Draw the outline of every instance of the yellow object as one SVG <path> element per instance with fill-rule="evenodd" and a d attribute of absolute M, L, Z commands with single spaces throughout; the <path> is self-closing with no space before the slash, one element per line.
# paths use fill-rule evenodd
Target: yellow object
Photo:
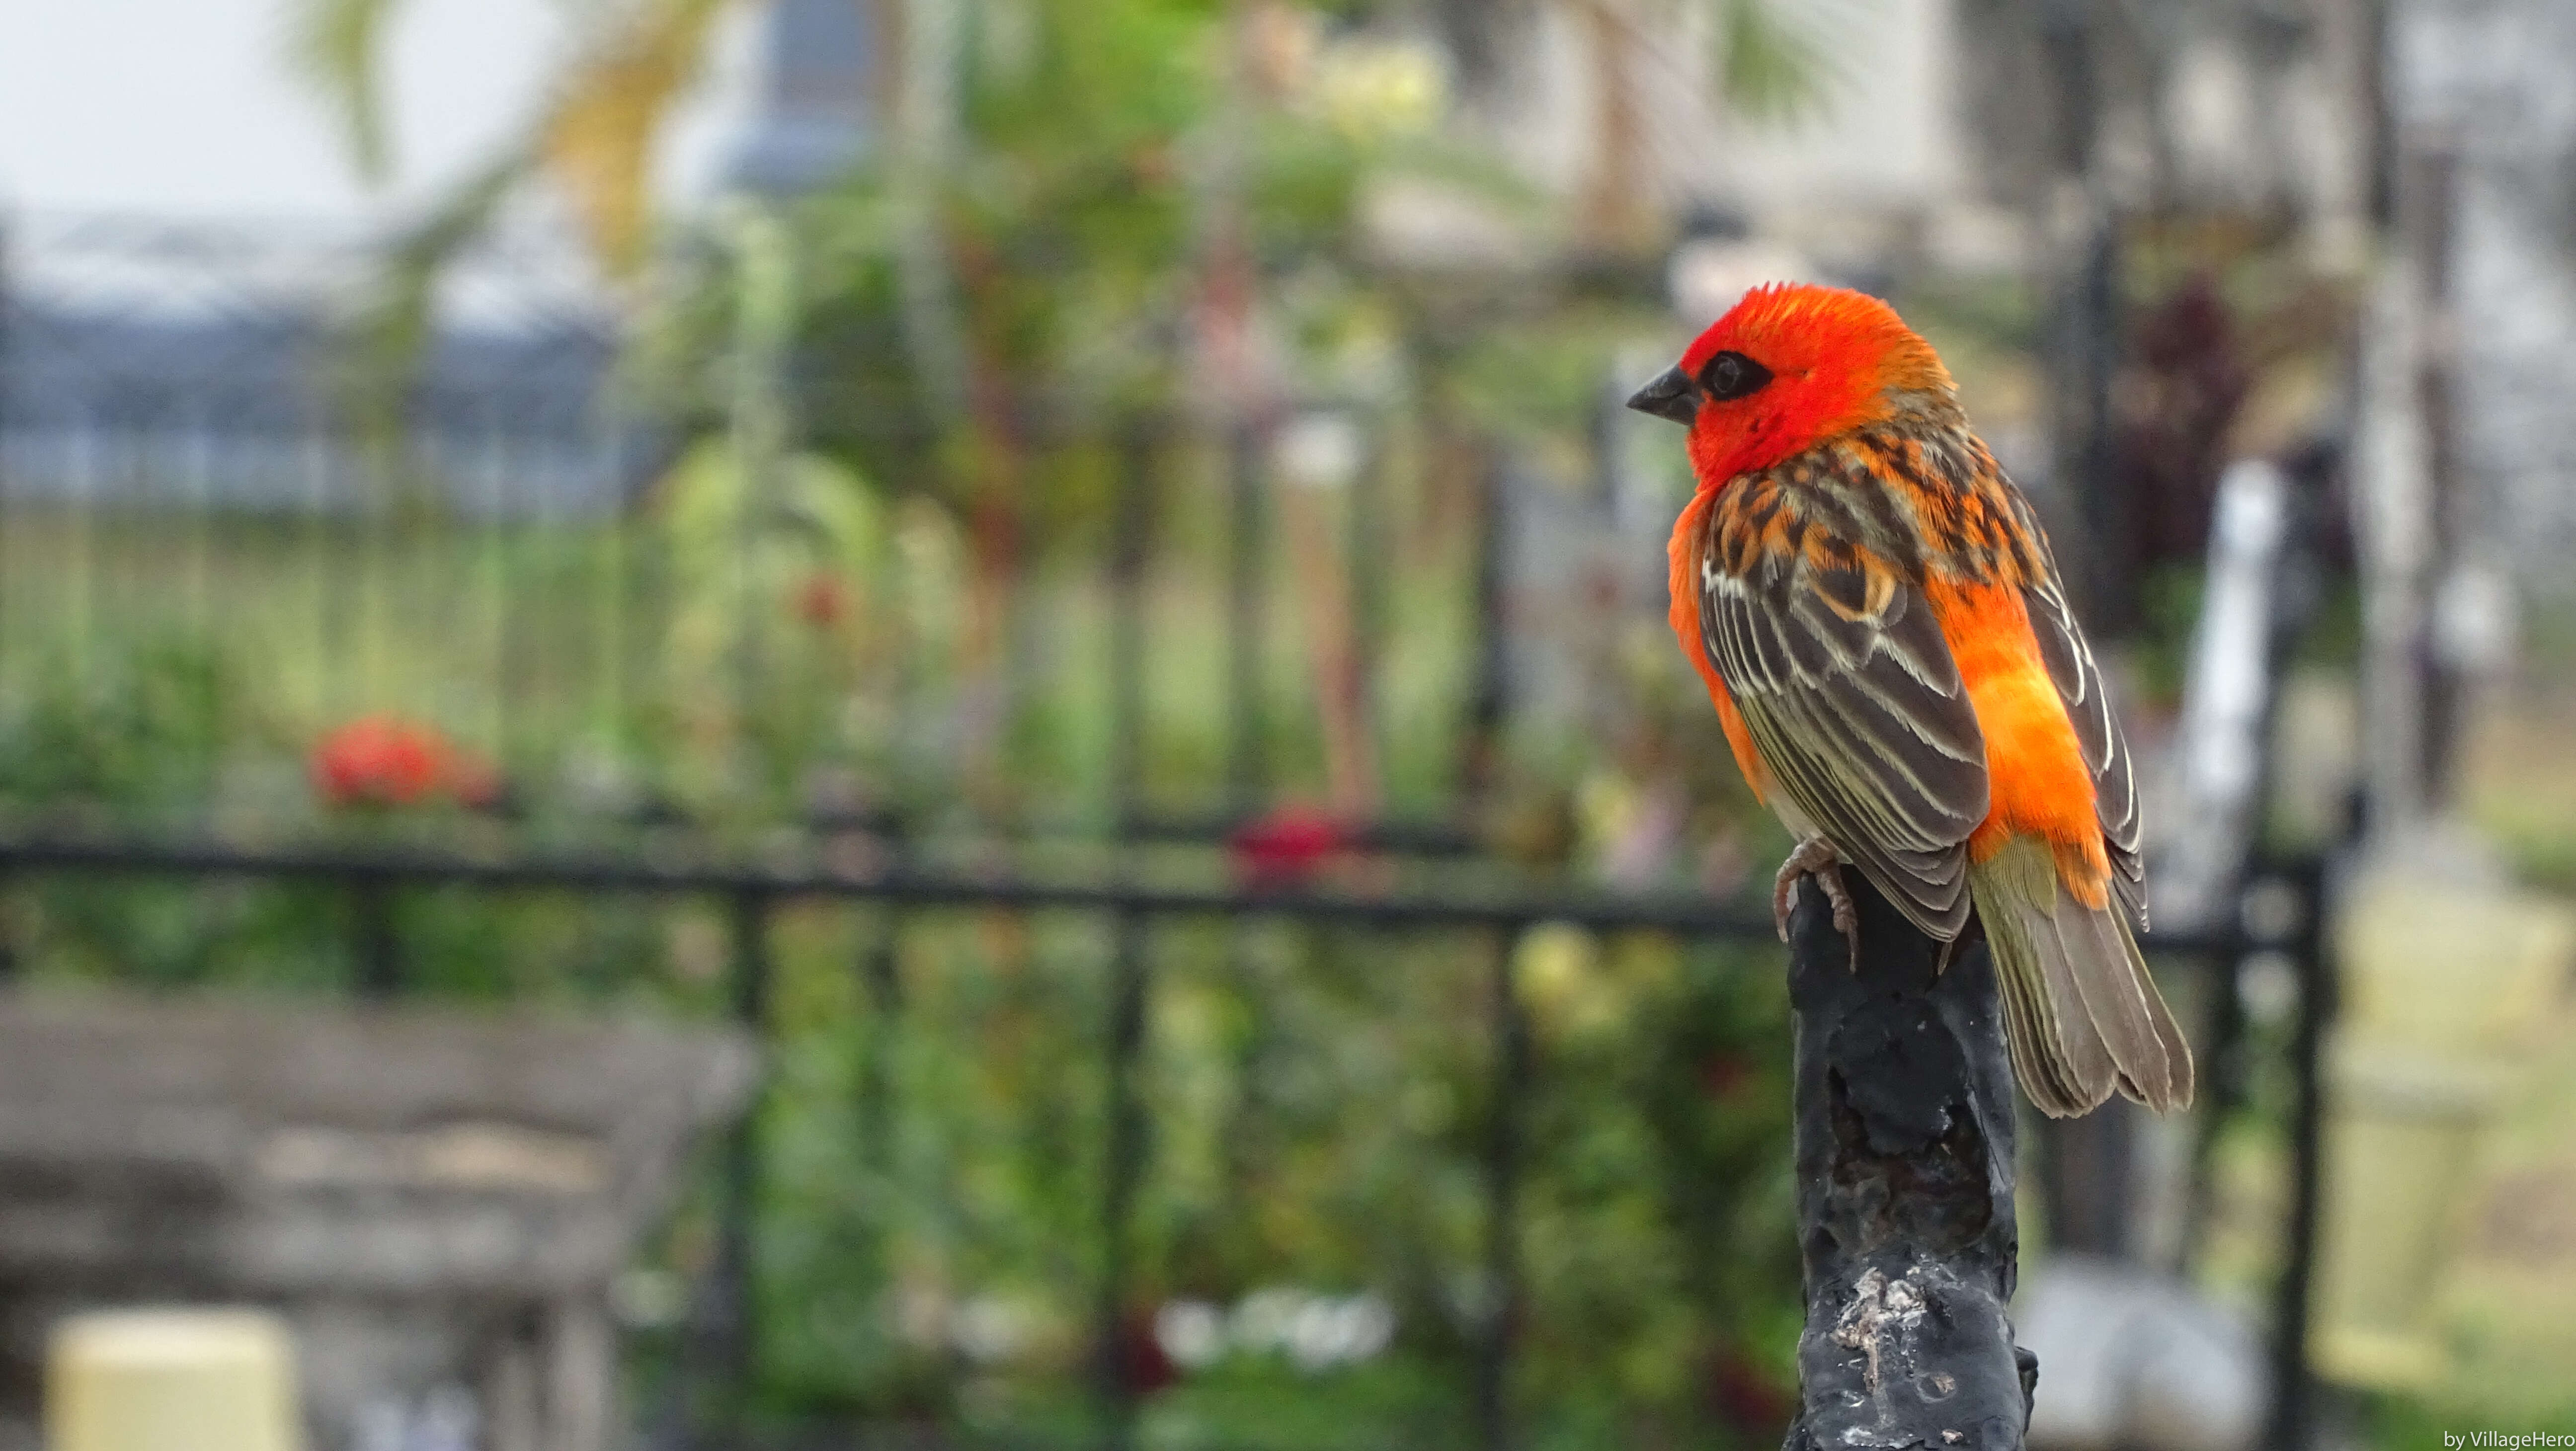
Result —
<path fill-rule="evenodd" d="M 277 1317 L 254 1310 L 168 1309 L 87 1313 L 58 1325 L 48 1351 L 45 1415 L 47 1451 L 300 1451 L 302 1443 L 291 1340 Z"/>
<path fill-rule="evenodd" d="M 2343 1013 L 2328 1057 L 2323 1216 L 2311 1354 L 2321 1375 L 2340 1384 L 2386 1389 L 2420 1389 L 2443 1378 L 2449 1368 L 2434 1310 L 2451 1266 L 2464 1190 L 2472 1181 L 2482 1132 L 2517 1089 L 2556 1015 L 2552 1010 L 2576 943 L 2576 916 L 2560 905 L 2513 892 L 2382 868 L 2354 882 L 2335 936 L 2343 962 Z"/>
<path fill-rule="evenodd" d="M 2345 1037 L 2482 1062 L 2540 1045 L 2555 1024 L 2558 1000 L 2571 956 L 2576 954 L 2576 913 L 2561 903 L 2516 891 L 2401 878 L 2384 871 L 2354 884 L 2337 937 L 2343 961 L 2342 1029 Z"/>

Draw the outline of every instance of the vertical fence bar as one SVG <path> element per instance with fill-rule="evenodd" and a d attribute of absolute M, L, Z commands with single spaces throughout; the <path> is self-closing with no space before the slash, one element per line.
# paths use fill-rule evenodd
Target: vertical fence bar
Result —
<path fill-rule="evenodd" d="M 1348 493 L 1346 568 L 1352 656 L 1350 666 L 1358 725 L 1367 759 L 1375 765 L 1373 785 L 1382 798 L 1370 804 L 1382 814 L 1389 808 L 1383 797 L 1394 774 L 1387 759 L 1381 711 L 1383 694 L 1379 678 L 1387 607 L 1385 498 L 1388 463 L 1384 417 L 1371 418 L 1361 464 Z"/>
<path fill-rule="evenodd" d="M 710 1321 L 710 1350 L 738 1406 L 757 1368 L 759 1345 L 757 1286 L 757 1220 L 763 1171 L 761 1121 L 766 1094 L 756 1095 L 725 1144 L 718 1252 Z M 771 900 L 765 892 L 737 891 L 729 902 L 731 937 L 731 1016 L 736 1025 L 766 1044 L 773 972 L 768 933 Z"/>
<path fill-rule="evenodd" d="M 337 713 L 341 705 L 337 670 L 338 626 L 343 617 L 337 606 L 332 530 L 333 482 L 336 455 L 331 416 L 317 405 L 309 405 L 302 414 L 302 427 L 298 441 L 308 498 L 302 538 L 311 588 L 313 636 L 314 703 L 317 713 L 326 718 Z"/>
<path fill-rule="evenodd" d="M 525 735 L 542 732 L 532 707 L 542 692 L 538 683 L 547 679 L 542 632 L 554 623 L 548 614 L 544 583 L 543 503 L 531 483 L 542 469 L 543 414 L 532 412 L 516 420 L 501 420 L 498 506 L 492 524 L 502 560 L 497 593 L 503 620 L 500 709 L 506 725 L 504 740 L 505 761 L 510 733 Z"/>
<path fill-rule="evenodd" d="M 905 997 L 901 971 L 901 951 L 907 914 L 893 897 L 885 897 L 875 903 L 858 964 L 858 977 L 869 1024 L 855 1110 L 859 1160 L 878 1206 L 864 1250 L 879 1273 L 891 1271 L 888 1202 L 898 1173 L 900 1149 L 896 1121 L 898 1035 L 902 1032 Z M 900 871 L 906 854 L 907 822 L 898 814 L 887 823 L 883 839 L 889 865 Z"/>
<path fill-rule="evenodd" d="M 1110 603 L 1108 662 L 1110 725 L 1108 787 L 1114 834 L 1125 839 L 1139 824 L 1145 714 L 1144 655 L 1145 632 L 1144 575 L 1150 552 L 1154 437 L 1148 420 L 1132 419 L 1121 435 L 1109 565 Z"/>
<path fill-rule="evenodd" d="M 372 709 L 387 701 L 386 648 L 388 569 L 386 555 L 396 491 L 410 462 L 404 455 L 414 411 L 407 402 L 381 419 L 362 422 L 356 439 L 355 474 L 359 488 L 354 582 L 355 668 L 359 702 Z"/>
<path fill-rule="evenodd" d="M 620 637 L 620 709 L 618 741 L 621 754 L 632 750 L 643 707 L 658 699 L 664 681 L 657 670 L 675 596 L 669 582 L 668 554 L 640 492 L 622 502 L 618 520 L 619 544 L 615 580 Z M 905 700 L 899 683 L 889 688 L 900 735 Z M 889 548 L 888 559 L 897 558 Z"/>
<path fill-rule="evenodd" d="M 188 531 L 185 543 L 184 585 L 189 630 L 206 630 L 214 616 L 211 607 L 211 558 L 215 511 L 214 423 L 202 398 L 178 412 L 184 432 L 182 473 L 186 497 L 185 515 Z"/>
<path fill-rule="evenodd" d="M 1230 743 L 1228 773 L 1228 809 L 1240 815 L 1259 810 L 1267 773 L 1265 692 L 1267 645 L 1267 521 L 1264 446 L 1266 434 L 1251 421 L 1235 424 L 1229 438 L 1228 667 Z"/>
<path fill-rule="evenodd" d="M 515 679 L 517 693 L 508 705 L 521 733 L 537 740 L 556 738 L 568 721 L 559 711 L 567 700 L 578 702 L 574 659 L 567 654 L 571 613 L 564 606 L 563 518 L 559 509 L 562 451 L 555 442 L 571 433 L 572 424 L 551 418 L 541 405 L 523 416 L 521 440 L 514 451 L 515 474 L 510 482 L 520 548 L 517 587 L 527 598 L 517 611 L 520 628 L 513 632 L 523 651 Z"/>
<path fill-rule="evenodd" d="M 76 409 L 67 441 L 69 497 L 66 525 L 70 534 L 64 545 L 67 567 L 68 602 L 66 635 L 76 681 L 85 686 L 91 678 L 92 630 L 95 603 L 93 540 L 99 467 L 100 429 L 95 407 L 85 404 Z"/>
<path fill-rule="evenodd" d="M 14 890 L 18 882 L 15 874 L 0 867 L 0 992 L 11 990 L 18 986 L 23 965 L 18 952 L 17 924 L 18 920 Z"/>
<path fill-rule="evenodd" d="M 1513 924 L 1496 930 L 1488 989 L 1493 1055 L 1485 1170 L 1487 1213 L 1483 1271 L 1485 1319 L 1473 1362 L 1472 1408 L 1479 1446 L 1486 1451 L 1508 1451 L 1514 1443 L 1510 1385 L 1522 1307 L 1519 1248 L 1519 1206 L 1525 1112 L 1531 1077 L 1530 1027 L 1517 990 L 1516 963 L 1523 927 Z"/>
<path fill-rule="evenodd" d="M 1475 461 L 1478 509 L 1473 588 L 1475 642 L 1459 782 L 1463 802 L 1471 816 L 1488 793 L 1499 768 L 1502 730 L 1507 711 L 1507 637 L 1504 618 L 1509 528 L 1509 487 L 1501 460 L 1491 449 L 1478 444 Z"/>
<path fill-rule="evenodd" d="M 2248 1082 L 2242 985 L 2247 949 L 2242 928 L 2244 913 L 2241 899 L 2230 899 L 2224 944 L 2208 959 L 2204 974 L 2210 996 L 2204 1007 L 2200 1053 L 2201 1099 L 2191 1145 L 2182 1224 L 2177 1239 L 2174 1270 L 2187 1277 L 2198 1269 L 2216 1208 L 2215 1167 L 2217 1141 L 2246 1098 Z"/>
<path fill-rule="evenodd" d="M 486 713 L 493 760 L 506 770 L 512 722 L 510 712 L 512 630 L 508 602 L 508 571 L 503 534 L 510 463 L 504 423 L 497 400 L 484 401 L 480 458 L 480 507 L 473 533 L 479 541 L 475 575 L 488 637 L 487 687 L 491 693 Z"/>
<path fill-rule="evenodd" d="M 1095 1391 L 1100 1411 L 1099 1444 L 1109 1451 L 1125 1451 L 1133 1442 L 1137 1392 L 1129 1355 L 1133 1208 L 1147 1153 L 1147 1126 L 1136 1078 L 1146 1032 L 1150 984 L 1143 917 L 1132 910 L 1119 910 L 1112 919 L 1102 1200 L 1103 1263 L 1094 1329 Z M 1144 708 L 1144 573 L 1151 546 L 1155 438 L 1147 418 L 1134 418 L 1121 430 L 1110 564 L 1111 609 L 1108 668 L 1111 718 L 1109 778 L 1113 832 L 1124 841 L 1140 819 Z M 1244 462 L 1239 449 L 1235 459 L 1237 568 L 1242 566 Z M 1237 574 L 1235 605 L 1243 607 L 1241 574 Z"/>
<path fill-rule="evenodd" d="M 889 898 L 878 905 L 859 967 L 859 978 L 870 1019 L 868 1047 L 860 1088 L 858 1119 L 861 1157 L 867 1171 L 879 1178 L 880 1192 L 895 1170 L 896 1145 L 893 1116 L 895 1040 L 904 1004 L 900 969 L 900 949 L 904 916 L 900 908 Z"/>
<path fill-rule="evenodd" d="M 2411 256 L 2428 345 L 2415 358 L 2415 387 L 2423 440 L 2425 486 L 2431 531 L 2429 579 L 2443 579 L 2460 555 L 2463 540 L 2477 522 L 2462 483 L 2462 449 L 2454 398 L 2457 345 L 2446 340 L 2456 336 L 2460 323 L 2453 303 L 2459 232 L 2460 159 L 2455 138 L 2436 132 L 2411 138 L 2400 157 L 2398 256 Z M 2465 669 L 2439 647 L 2419 651 L 2419 668 L 2424 674 L 2420 767 L 2428 800 L 2438 808 L 2451 805 L 2467 697 Z"/>
<path fill-rule="evenodd" d="M 621 412 L 612 406 L 591 445 L 593 464 L 604 475 L 598 498 L 604 510 L 592 573 L 593 653 L 599 673 L 592 705 L 598 738 L 622 751 L 625 737 L 628 635 L 625 582 L 630 513 L 625 492 L 626 425 Z"/>
<path fill-rule="evenodd" d="M 2296 1092 L 2292 1121 L 2292 1199 L 2283 1269 L 2277 1285 L 2272 1348 L 2273 1396 L 2265 1445 L 2273 1451 L 2306 1451 L 2313 1441 L 2313 1388 L 2308 1359 L 2310 1313 L 2322 1200 L 2322 1146 L 2325 1110 L 2324 1041 L 2338 1008 L 2338 988 L 2325 919 L 2328 909 L 2326 864 L 2322 860 L 2305 866 L 2299 875 L 2304 914 L 2293 951 L 2299 970 L 2299 1005 L 2292 1047 Z"/>
<path fill-rule="evenodd" d="M 760 1126 L 768 1095 L 765 1083 L 752 1097 L 724 1141 L 718 1168 L 715 1256 L 697 1285 L 652 1442 L 664 1451 L 730 1446 L 729 1423 L 739 1423 L 757 1365 L 756 1222 L 762 1173 Z M 743 888 L 726 898 L 730 944 L 728 1017 L 766 1047 L 772 972 L 767 931 L 771 897 L 757 888 Z"/>
<path fill-rule="evenodd" d="M 1125 1451 L 1133 1442 L 1137 1389 L 1130 1367 L 1129 1304 L 1133 1274 L 1132 1218 L 1147 1153 L 1147 1127 L 1137 1079 L 1147 1025 L 1150 979 L 1143 915 L 1123 908 L 1114 915 L 1107 1049 L 1104 1174 L 1102 1191 L 1103 1269 L 1095 1326 L 1096 1388 L 1100 1409 L 1099 1444 L 1107 1451 Z"/>
<path fill-rule="evenodd" d="M 392 885 L 385 880 L 369 878 L 354 881 L 350 888 L 353 951 L 357 969 L 356 988 L 361 1001 L 384 1002 L 396 997 L 405 985 L 394 918 Z"/>

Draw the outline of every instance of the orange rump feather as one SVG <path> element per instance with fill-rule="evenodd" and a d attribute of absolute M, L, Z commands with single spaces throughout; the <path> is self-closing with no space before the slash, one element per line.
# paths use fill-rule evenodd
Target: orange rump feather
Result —
<path fill-rule="evenodd" d="M 1972 862 L 1987 862 L 2017 833 L 2035 834 L 2048 840 L 2064 883 L 2090 908 L 2107 903 L 2109 864 L 2098 819 L 2095 783 L 2083 757 L 2064 703 L 2040 655 L 2019 587 L 1932 581 L 1926 591 L 1985 735 L 1991 809 L 1967 844 Z"/>

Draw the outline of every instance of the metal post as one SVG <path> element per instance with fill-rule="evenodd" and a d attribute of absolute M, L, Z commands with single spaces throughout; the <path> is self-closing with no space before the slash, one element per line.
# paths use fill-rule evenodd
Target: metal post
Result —
<path fill-rule="evenodd" d="M 708 1327 L 710 1348 L 737 1401 L 750 1384 L 758 1362 L 756 1230 L 762 1177 L 760 1122 L 766 1097 L 756 1096 L 725 1142 L 717 1260 Z M 772 973 L 767 930 L 771 898 L 757 890 L 740 890 L 731 897 L 731 1016 L 739 1026 L 766 1042 Z"/>
<path fill-rule="evenodd" d="M 181 470 L 186 497 L 184 511 L 187 531 L 183 592 L 189 614 L 190 628 L 204 630 L 218 617 L 210 597 L 212 535 L 215 523 L 214 500 L 214 424 L 204 400 L 174 410 L 183 433 Z"/>
<path fill-rule="evenodd" d="M 1487 1212 L 1483 1273 L 1485 1322 L 1475 1352 L 1472 1400 L 1479 1445 L 1486 1451 L 1507 1451 L 1515 1442 L 1510 1393 L 1511 1372 L 1522 1309 L 1519 1246 L 1519 1203 L 1524 1118 L 1531 1077 L 1530 1027 L 1517 991 L 1516 962 L 1521 933 L 1517 927 L 1497 931 L 1489 987 L 1493 1058 L 1485 1169 Z"/>
<path fill-rule="evenodd" d="M 404 986 L 390 885 L 380 880 L 360 880 L 351 885 L 352 943 L 356 967 L 356 989 L 362 1001 L 379 1002 L 394 998 Z"/>
<path fill-rule="evenodd" d="M 2065 324 L 2081 390 L 2080 431 L 2073 454 L 2081 469 L 2062 480 L 2067 491 L 2083 501 L 2093 565 L 2091 588 L 2094 614 L 2104 635 L 2125 636 L 2138 629 L 2140 608 L 2137 510 L 2119 463 L 2112 398 L 2121 351 L 2121 237 L 2119 220 L 2106 201 L 2096 198 L 2089 211 L 2080 268 Z"/>
<path fill-rule="evenodd" d="M 2191 1144 L 2182 1219 L 2172 1268 L 2185 1279 L 2198 1270 L 2216 1208 L 2216 1150 L 2220 1136 L 2246 1100 L 2249 1079 L 2242 989 L 2247 949 L 2241 934 L 2242 906 L 2233 902 L 2225 928 L 2234 940 L 2207 959 L 2208 994 L 2198 1055 L 2202 1094 Z"/>
<path fill-rule="evenodd" d="M 867 1010 L 866 1041 L 855 1108 L 856 1148 L 862 1179 L 857 1191 L 862 1209 L 849 1249 L 852 1260 L 869 1278 L 880 1306 L 892 1306 L 897 1292 L 896 1233 L 902 1165 L 902 1142 L 898 1127 L 898 1042 L 904 1027 L 900 952 L 906 913 L 891 901 L 876 904 L 869 911 L 868 936 L 857 971 Z"/>
<path fill-rule="evenodd" d="M 1109 562 L 1111 605 L 1108 671 L 1111 720 L 1108 783 L 1113 832 L 1123 840 L 1139 826 L 1145 704 L 1143 664 L 1145 631 L 1143 579 L 1151 547 L 1151 511 L 1153 503 L 1153 439 L 1145 419 L 1133 420 L 1119 440 L 1119 466 Z"/>
<path fill-rule="evenodd" d="M 1362 742 L 1376 773 L 1372 784 L 1381 798 L 1371 804 L 1383 817 L 1387 770 L 1381 718 L 1382 696 L 1377 673 L 1383 656 L 1387 599 L 1386 516 L 1387 461 L 1384 418 L 1374 420 L 1362 466 L 1352 481 L 1348 503 L 1346 576 L 1351 635 L 1351 679 Z"/>
<path fill-rule="evenodd" d="M 1102 1280 L 1095 1329 L 1097 1392 L 1101 1413 L 1100 1444 L 1108 1451 L 1123 1451 L 1133 1443 L 1137 1391 L 1128 1360 L 1130 1282 L 1133 1270 L 1131 1228 L 1134 1202 L 1148 1152 L 1146 1119 L 1136 1080 L 1147 1024 L 1150 972 L 1145 949 L 1145 923 L 1141 914 L 1123 910 L 1114 914 L 1108 1030 L 1102 1222 L 1104 1244 Z"/>
<path fill-rule="evenodd" d="M 17 951 L 16 926 L 17 917 L 11 889 L 15 886 L 15 875 L 0 870 L 0 992 L 10 991 L 18 985 L 23 965 Z M 5 236 L 0 234 L 0 241 L 5 241 Z"/>
<path fill-rule="evenodd" d="M 63 603 L 76 680 L 85 688 L 94 677 L 92 654 L 96 595 L 94 559 L 101 424 L 95 405 L 78 408 L 69 440 L 68 477 L 71 493 L 69 535 L 63 546 L 68 575 L 67 598 Z"/>
<path fill-rule="evenodd" d="M 2414 381 L 2421 421 L 2423 481 L 2430 535 L 2420 661 L 2422 713 L 2420 767 L 2426 806 L 2437 813 L 2452 805 L 2455 770 L 2467 714 L 2470 663 L 2454 658 L 2430 622 L 2462 562 L 2462 544 L 2473 537 L 2474 524 L 2465 490 L 2453 386 L 2460 344 L 2454 294 L 2461 167 L 2454 137 L 2434 132 L 2400 160 L 2401 246 L 2412 269 L 2420 322 Z"/>
<path fill-rule="evenodd" d="M 591 601 L 599 675 L 594 712 L 598 732 L 624 752 L 629 640 L 625 583 L 632 513 L 625 489 L 626 441 L 631 431 L 621 412 L 612 404 L 599 428 L 593 451 L 597 466 L 606 477 L 600 496 L 608 507 L 592 577 Z"/>
<path fill-rule="evenodd" d="M 332 520 L 340 455 L 335 417 L 318 404 L 306 405 L 300 447 L 308 496 L 308 513 L 300 542 L 310 564 L 313 612 L 313 641 L 318 667 L 316 703 L 325 716 L 338 714 L 343 709 L 347 674 L 343 666 L 344 634 L 347 612 L 339 595 L 339 573 L 334 564 L 344 552 L 334 545 Z"/>
<path fill-rule="evenodd" d="M 1506 559 L 1510 522 L 1508 504 L 1509 488 L 1499 456 L 1479 445 L 1475 459 L 1478 505 L 1474 588 L 1476 656 L 1468 703 L 1460 784 L 1463 801 L 1472 814 L 1492 787 L 1500 765 L 1501 734 L 1508 707 L 1508 643 L 1504 620 Z"/>
<path fill-rule="evenodd" d="M 1265 473 L 1263 453 L 1264 432 L 1250 422 L 1237 423 L 1230 436 L 1229 467 L 1230 498 L 1228 584 L 1229 733 L 1228 808 L 1240 816 L 1259 810 L 1267 776 L 1265 691 L 1267 611 Z"/>
<path fill-rule="evenodd" d="M 2306 1451 L 2313 1438 L 2314 1392 L 2306 1352 L 2321 1213 L 2323 1128 L 2325 1115 L 2324 1040 L 2338 1008 L 2337 984 L 2326 931 L 2326 866 L 2321 860 L 2304 868 L 2300 885 L 2304 911 L 2293 953 L 2298 967 L 2300 988 L 2292 1048 L 2296 1093 L 2292 1121 L 2292 1199 L 2282 1273 L 2276 1287 L 2272 1348 L 2273 1398 L 2264 1445 L 2274 1451 Z"/>
<path fill-rule="evenodd" d="M 2130 502 L 2114 467 L 2110 399 L 2116 362 L 2120 260 L 2116 208 L 2100 173 L 2098 147 L 2103 99 L 2100 59 L 2105 43 L 2103 9 L 2084 0 L 2043 0 L 2035 13 L 2050 91 L 2053 173 L 2046 188 L 2043 272 L 2052 311 L 2045 348 L 2051 376 L 2058 381 L 2050 409 L 2053 485 L 2077 536 L 2064 540 L 2086 567 L 2071 573 L 2098 636 L 2121 636 L 2136 628 L 2136 565 Z"/>
<path fill-rule="evenodd" d="M 875 908 L 873 930 L 858 971 L 870 1018 L 868 1050 L 860 1088 L 858 1124 L 862 1157 L 870 1171 L 884 1179 L 892 1174 L 895 1152 L 892 1107 L 894 1080 L 892 1057 L 903 1001 L 899 956 L 903 913 L 889 902 Z"/>
<path fill-rule="evenodd" d="M 524 670 L 522 631 L 512 606 L 513 563 L 508 533 L 512 512 L 509 491 L 514 471 L 505 418 L 497 401 L 485 403 L 481 455 L 484 499 L 479 527 L 481 579 L 491 634 L 491 698 L 487 720 L 495 761 L 507 762 L 515 720 L 512 708 Z"/>
<path fill-rule="evenodd" d="M 1997 986 L 1983 942 L 1948 952 L 1912 926 L 1857 873 L 1844 874 L 1860 913 L 1858 965 L 1813 880 L 1801 881 L 1791 946 L 1797 1204 L 1806 1314 L 1799 1349 L 1802 1410 L 1785 1451 L 1861 1445 L 2020 1451 L 2036 1375 L 2036 1358 L 2016 1349 L 2006 1310 L 2017 1275 L 2014 1182 L 2015 1083 L 2006 1054 Z"/>

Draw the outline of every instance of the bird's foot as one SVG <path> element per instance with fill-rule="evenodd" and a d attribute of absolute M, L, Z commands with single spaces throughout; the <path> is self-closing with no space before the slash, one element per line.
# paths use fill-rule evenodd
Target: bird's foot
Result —
<path fill-rule="evenodd" d="M 1818 835 L 1803 839 L 1784 862 L 1775 878 L 1773 901 L 1776 931 L 1784 944 L 1790 941 L 1790 917 L 1799 878 L 1810 875 L 1819 883 L 1831 907 L 1834 926 L 1849 942 L 1853 970 L 1857 971 L 1858 941 L 1856 908 L 1842 880 L 1839 857 L 1831 843 Z"/>

